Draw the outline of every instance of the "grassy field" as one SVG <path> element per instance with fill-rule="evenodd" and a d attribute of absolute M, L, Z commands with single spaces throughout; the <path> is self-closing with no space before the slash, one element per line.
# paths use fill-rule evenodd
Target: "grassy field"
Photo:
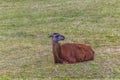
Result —
<path fill-rule="evenodd" d="M 51 78 L 62 78 L 62 80 L 71 80 L 68 78 L 80 78 L 84 80 L 93 79 L 98 79 L 102 80 L 103 79 L 107 80 L 120 79 L 120 0 L 0 0 L 0 80 L 26 79 L 28 80 L 42 78 L 48 78 L 44 80 L 51 80 Z M 87 62 L 75 64 L 54 64 L 52 51 L 51 40 L 47 36 L 55 32 L 63 34 L 66 38 L 66 40 L 61 42 L 62 43 L 70 42 L 81 43 L 89 45 L 94 49 L 95 53 L 95 60 Z"/>

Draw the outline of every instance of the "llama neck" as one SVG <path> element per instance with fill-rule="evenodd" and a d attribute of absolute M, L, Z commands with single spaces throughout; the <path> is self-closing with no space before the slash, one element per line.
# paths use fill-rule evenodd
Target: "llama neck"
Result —
<path fill-rule="evenodd" d="M 53 42 L 53 51 L 54 59 L 55 63 L 62 63 L 61 56 L 60 58 L 61 52 L 61 50 L 60 43 Z"/>
<path fill-rule="evenodd" d="M 58 43 L 53 43 L 53 51 L 56 51 L 54 52 L 59 54 L 61 52 L 60 49 L 60 44 Z"/>

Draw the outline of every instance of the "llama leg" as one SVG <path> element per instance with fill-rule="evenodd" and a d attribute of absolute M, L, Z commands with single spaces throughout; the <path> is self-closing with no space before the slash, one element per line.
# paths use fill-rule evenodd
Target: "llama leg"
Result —
<path fill-rule="evenodd" d="M 69 63 L 76 63 L 76 59 L 74 58 L 70 58 L 66 61 Z"/>

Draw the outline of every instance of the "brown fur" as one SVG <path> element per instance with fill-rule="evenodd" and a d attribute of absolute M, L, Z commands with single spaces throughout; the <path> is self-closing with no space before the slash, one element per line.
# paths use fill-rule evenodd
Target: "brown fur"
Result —
<path fill-rule="evenodd" d="M 66 43 L 61 45 L 58 43 L 53 43 L 53 51 L 54 59 L 55 63 L 74 63 L 87 61 L 95 59 L 94 58 L 94 52 L 91 48 L 90 46 L 87 46 L 83 44 L 68 43 Z"/>

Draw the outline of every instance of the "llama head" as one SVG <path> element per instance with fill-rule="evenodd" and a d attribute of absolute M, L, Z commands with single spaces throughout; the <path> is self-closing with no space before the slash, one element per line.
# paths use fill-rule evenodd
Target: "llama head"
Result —
<path fill-rule="evenodd" d="M 59 43 L 57 42 L 65 39 L 65 37 L 64 36 L 58 33 L 54 33 L 48 37 L 51 37 L 54 43 Z"/>

